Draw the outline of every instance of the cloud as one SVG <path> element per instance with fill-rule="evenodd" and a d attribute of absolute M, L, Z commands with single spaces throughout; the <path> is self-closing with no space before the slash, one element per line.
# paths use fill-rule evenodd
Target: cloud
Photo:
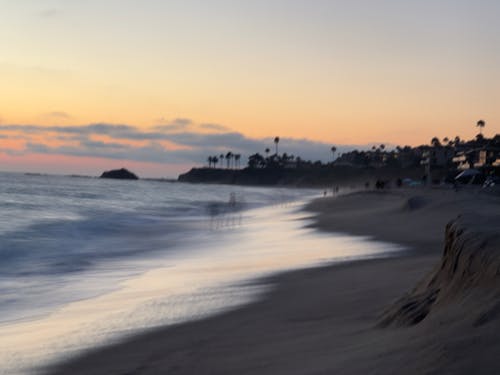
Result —
<path fill-rule="evenodd" d="M 269 148 L 274 151 L 274 137 L 260 139 L 250 138 L 241 133 L 227 131 L 214 133 L 206 133 L 194 131 L 184 131 L 172 132 L 168 129 L 163 131 L 157 127 L 145 130 L 131 125 L 98 123 L 94 124 L 71 126 L 8 125 L 0 125 L 4 138 L 22 138 L 25 142 L 25 150 L 5 150 L 15 155 L 32 153 L 57 154 L 76 156 L 87 156 L 171 164 L 179 163 L 204 164 L 208 155 L 218 155 L 230 151 L 236 154 L 241 154 L 243 163 L 249 155 L 256 153 L 265 154 L 265 149 Z M 299 156 L 303 159 L 328 161 L 331 157 L 331 144 L 312 140 L 281 137 L 279 145 L 279 152 Z M 367 148 L 367 146 L 345 145 L 337 145 L 337 154 L 356 148 Z M 186 119 L 177 119 L 168 125 L 189 126 L 193 123 Z M 109 142 L 94 138 L 104 136 L 110 138 Z M 165 141 L 178 147 L 171 149 L 165 145 Z M 138 140 L 142 141 L 140 146 L 129 142 Z M 53 146 L 51 141 L 57 141 L 58 146 Z M 43 143 L 40 138 L 44 139 Z"/>
<path fill-rule="evenodd" d="M 231 130 L 227 127 L 219 124 L 206 123 L 200 125 L 200 128 L 210 130 L 221 132 L 226 132 Z"/>
<path fill-rule="evenodd" d="M 46 117 L 50 117 L 62 119 L 69 119 L 73 117 L 67 113 L 63 111 L 54 111 L 45 114 Z"/>
<path fill-rule="evenodd" d="M 119 143 L 108 142 L 96 141 L 85 139 L 80 140 L 80 145 L 84 147 L 83 148 L 91 150 L 99 150 L 97 149 L 106 150 L 120 150 L 129 149 L 126 145 Z"/>
<path fill-rule="evenodd" d="M 27 79 L 33 80 L 37 80 L 41 78 L 51 81 L 51 84 L 53 84 L 57 81 L 65 81 L 73 76 L 74 72 L 71 70 L 52 67 L 48 66 L 38 65 L 24 65 L 15 63 L 11 63 L 7 61 L 0 61 L 0 70 L 2 73 L 15 75 L 16 76 L 20 75 Z"/>
<path fill-rule="evenodd" d="M 61 12 L 59 9 L 55 8 L 49 8 L 43 10 L 38 13 L 40 17 L 45 18 L 53 18 L 59 15 Z"/>
<path fill-rule="evenodd" d="M 178 131 L 187 130 L 193 123 L 191 119 L 183 118 L 178 118 L 171 121 L 166 124 L 162 125 L 158 125 L 154 128 L 157 130 L 165 132 L 174 132 Z M 163 119 L 159 119 L 161 123 L 166 122 L 168 122 Z"/>

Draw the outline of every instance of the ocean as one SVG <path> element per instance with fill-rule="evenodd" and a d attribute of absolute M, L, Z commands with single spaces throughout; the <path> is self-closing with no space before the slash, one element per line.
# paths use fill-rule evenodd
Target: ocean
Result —
<path fill-rule="evenodd" d="M 145 330 L 200 318 L 240 306 L 253 300 L 270 287 L 261 278 L 279 272 L 361 258 L 383 256 L 400 248 L 363 238 L 321 233 L 307 227 L 309 214 L 300 210 L 306 201 L 322 195 L 322 191 L 308 189 L 268 188 L 177 183 L 151 180 L 127 181 L 79 177 L 0 173 L 0 374 L 29 374 L 42 372 L 44 366 L 69 358 L 86 350 L 108 344 Z"/>

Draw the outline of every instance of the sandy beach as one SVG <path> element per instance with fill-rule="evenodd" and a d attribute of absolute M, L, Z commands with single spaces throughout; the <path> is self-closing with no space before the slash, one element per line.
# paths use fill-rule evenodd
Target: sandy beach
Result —
<path fill-rule="evenodd" d="M 456 191 L 445 189 L 421 189 L 355 193 L 335 198 L 322 198 L 311 203 L 307 208 L 314 217 L 314 226 L 321 230 L 367 236 L 408 247 L 409 251 L 398 257 L 354 262 L 281 274 L 269 280 L 274 286 L 262 299 L 237 310 L 200 321 L 160 329 L 130 339 L 126 342 L 90 353 L 50 370 L 52 374 L 351 374 L 485 374 L 500 373 L 500 364 L 497 360 L 500 344 L 499 330 L 500 326 L 500 196 L 476 190 Z"/>

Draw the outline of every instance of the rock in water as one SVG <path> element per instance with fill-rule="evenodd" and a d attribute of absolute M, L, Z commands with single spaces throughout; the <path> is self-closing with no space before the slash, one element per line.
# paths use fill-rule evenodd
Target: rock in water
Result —
<path fill-rule="evenodd" d="M 139 180 L 138 176 L 124 168 L 120 168 L 122 169 L 107 171 L 103 172 L 100 178 L 123 179 L 132 180 Z"/>

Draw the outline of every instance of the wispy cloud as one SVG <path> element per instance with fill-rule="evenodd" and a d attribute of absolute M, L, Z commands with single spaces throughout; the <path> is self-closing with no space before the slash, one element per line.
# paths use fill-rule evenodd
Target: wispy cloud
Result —
<path fill-rule="evenodd" d="M 209 155 L 217 155 L 231 151 L 242 155 L 243 161 L 250 155 L 258 152 L 263 154 L 266 148 L 273 148 L 273 137 L 258 139 L 250 138 L 239 132 L 223 131 L 226 127 L 195 125 L 189 120 L 178 119 L 166 125 L 177 125 L 180 131 L 172 132 L 170 128 L 163 129 L 157 126 L 151 129 L 141 129 L 131 125 L 102 123 L 73 126 L 6 125 L 0 125 L 4 138 L 23 139 L 25 145 L 23 150 L 15 149 L 4 151 L 14 155 L 35 153 L 48 154 L 58 154 L 76 156 L 91 156 L 107 158 L 162 163 L 182 163 L 203 164 Z M 313 140 L 282 137 L 280 141 L 280 152 L 284 152 L 312 160 L 329 160 L 331 156 L 331 144 Z M 338 152 L 344 152 L 357 146 L 338 145 Z M 183 127 L 190 126 L 191 131 L 182 131 Z M 215 131 L 207 133 L 207 130 Z"/>
<path fill-rule="evenodd" d="M 164 119 L 160 119 L 159 123 L 163 123 L 162 125 L 158 125 L 154 128 L 157 130 L 169 133 L 172 132 L 184 131 L 189 129 L 193 124 L 192 120 L 185 118 L 178 118 L 171 121 L 165 121 Z"/>
<path fill-rule="evenodd" d="M 62 111 L 53 111 L 44 114 L 45 117 L 49 117 L 57 119 L 71 119 L 72 117 L 71 115 L 66 112 Z"/>
<path fill-rule="evenodd" d="M 223 125 L 210 123 L 205 123 L 200 125 L 200 128 L 209 130 L 214 131 L 223 132 L 227 132 L 231 130 L 227 127 Z"/>
<path fill-rule="evenodd" d="M 61 10 L 56 8 L 46 8 L 48 9 L 44 9 L 39 12 L 38 13 L 39 16 L 43 18 L 53 18 L 61 14 Z"/>

